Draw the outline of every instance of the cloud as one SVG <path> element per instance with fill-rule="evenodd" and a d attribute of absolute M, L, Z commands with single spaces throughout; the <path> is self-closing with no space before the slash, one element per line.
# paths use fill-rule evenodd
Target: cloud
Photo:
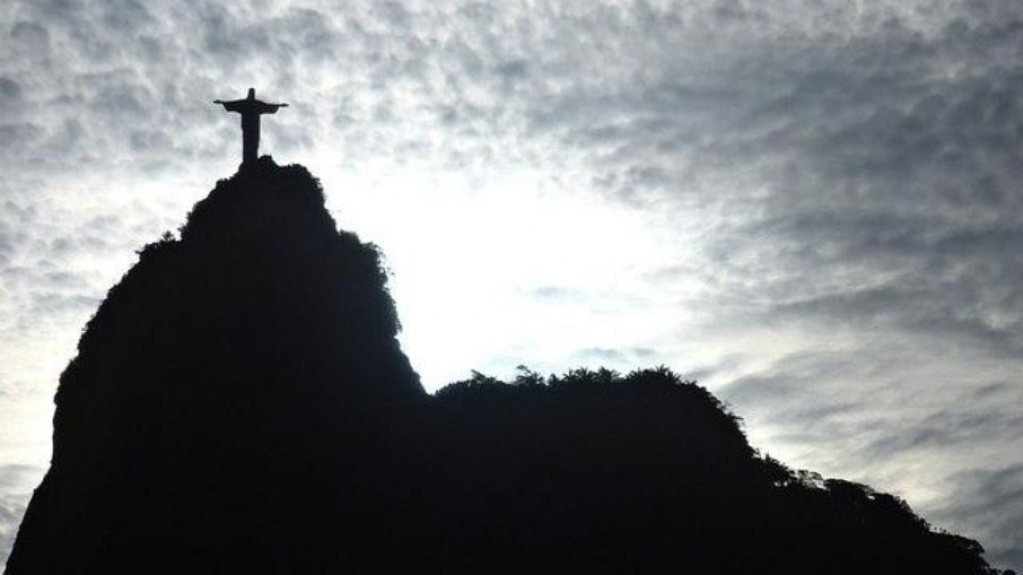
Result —
<path fill-rule="evenodd" d="M 1018 528 L 1023 512 L 1023 466 L 994 461 L 992 467 L 965 471 L 954 477 L 955 491 L 948 505 L 934 513 L 934 518 L 962 525 L 971 532 L 986 534 L 983 543 L 993 565 L 1023 565 L 1023 537 Z"/>
<path fill-rule="evenodd" d="M 596 365 L 611 368 L 620 368 L 639 365 L 650 366 L 650 361 L 656 360 L 658 353 L 654 350 L 649 348 L 641 347 L 626 349 L 591 347 L 576 352 L 575 359 L 585 365 Z"/>
<path fill-rule="evenodd" d="M 551 300 L 556 302 L 569 300 L 580 295 L 571 289 L 558 286 L 540 286 L 530 290 L 529 296 L 543 300 Z"/>
<path fill-rule="evenodd" d="M 504 4 L 400 2 L 194 3 L 188 8 L 134 1 L 16 1 L 0 18 L 0 169 L 0 350 L 26 350 L 51 329 L 72 341 L 96 301 L 132 260 L 132 251 L 180 224 L 188 206 L 238 162 L 237 120 L 209 102 L 241 96 L 248 87 L 292 106 L 264 122 L 265 149 L 283 159 L 386 180 L 387 174 L 458 174 L 473 193 L 443 205 L 468 209 L 465 198 L 523 193 L 506 181 L 517 169 L 542 174 L 546 194 L 574 194 L 614 206 L 647 225 L 628 232 L 594 226 L 602 235 L 551 239 L 577 247 L 580 261 L 616 242 L 645 252 L 600 252 L 605 276 L 586 266 L 516 287 L 524 328 L 508 331 L 542 339 L 565 358 L 541 357 L 555 371 L 575 361 L 646 364 L 656 358 L 717 385 L 754 434 L 805 464 L 905 490 L 912 505 L 923 501 L 949 525 L 976 525 L 1006 550 L 1021 547 L 1000 533 L 1023 517 L 1009 505 L 998 522 L 977 523 L 984 482 L 991 457 L 1012 468 L 1023 423 L 1003 408 L 1019 400 L 1023 327 L 1021 182 L 1023 7 L 1009 0 L 876 3 L 723 0 Z M 530 342 L 512 341 L 496 353 L 498 363 L 537 365 L 521 353 Z M 893 477 L 917 464 L 934 482 Z M 513 247 L 496 246 L 508 264 L 526 266 Z M 932 503 L 939 491 L 962 502 L 947 509 Z M 438 198 L 445 192 L 432 184 L 406 192 Z M 394 261 L 414 261 L 430 254 L 395 254 Z M 487 246 L 487 230 L 475 230 L 474 243 Z"/>
<path fill-rule="evenodd" d="M 15 540 L 19 526 L 29 500 L 29 495 L 25 494 L 14 495 L 4 492 L 0 497 L 0 564 L 6 564 Z"/>
<path fill-rule="evenodd" d="M 40 469 L 29 466 L 4 464 L 0 466 L 0 565 L 5 565 L 29 500 L 33 486 L 40 479 Z"/>

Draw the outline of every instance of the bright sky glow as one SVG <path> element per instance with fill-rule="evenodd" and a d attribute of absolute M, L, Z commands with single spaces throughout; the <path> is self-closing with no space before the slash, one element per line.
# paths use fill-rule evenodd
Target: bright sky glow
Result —
<path fill-rule="evenodd" d="M 281 163 L 301 163 L 323 182 L 329 208 L 341 225 L 383 248 L 402 324 L 402 345 L 430 390 L 476 371 L 508 377 L 520 363 L 543 373 L 583 366 L 631 369 L 663 363 L 708 386 L 745 418 L 752 443 L 791 465 L 864 482 L 902 496 L 934 524 L 981 539 L 999 566 L 1023 569 L 1023 267 L 1023 106 L 1023 4 L 1011 1 L 696 0 L 643 2 L 330 2 L 140 3 L 91 0 L 12 0 L 0 7 L 0 305 L 0 517 L 17 517 L 48 459 L 51 399 L 83 326 L 107 291 L 135 261 L 134 251 L 183 224 L 190 207 L 237 167 L 240 144 L 237 123 L 209 102 L 242 95 L 248 87 L 292 106 L 264 122 L 263 149 Z M 0 524 L 0 560 L 12 532 Z"/>

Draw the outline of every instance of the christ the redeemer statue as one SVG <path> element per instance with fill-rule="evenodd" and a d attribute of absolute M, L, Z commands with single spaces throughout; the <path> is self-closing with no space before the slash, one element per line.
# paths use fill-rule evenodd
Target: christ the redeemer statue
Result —
<path fill-rule="evenodd" d="M 279 108 L 289 106 L 285 103 L 275 104 L 263 102 L 255 99 L 255 90 L 250 88 L 246 99 L 225 102 L 217 99 L 213 103 L 223 105 L 226 111 L 239 113 L 241 117 L 241 123 L 243 138 L 243 165 L 257 160 L 260 134 L 260 115 L 265 114 L 274 114 Z"/>

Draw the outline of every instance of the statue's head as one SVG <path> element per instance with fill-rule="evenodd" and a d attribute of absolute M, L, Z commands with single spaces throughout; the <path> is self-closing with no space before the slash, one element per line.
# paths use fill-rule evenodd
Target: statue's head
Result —
<path fill-rule="evenodd" d="M 255 99 L 255 92 L 254 88 L 249 88 L 247 98 L 251 100 Z"/>

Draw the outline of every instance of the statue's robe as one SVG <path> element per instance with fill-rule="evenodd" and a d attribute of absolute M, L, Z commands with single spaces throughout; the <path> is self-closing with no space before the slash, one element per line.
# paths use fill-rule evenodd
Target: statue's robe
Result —
<path fill-rule="evenodd" d="M 275 114 L 282 104 L 273 104 L 260 101 L 250 96 L 249 98 L 221 103 L 227 111 L 239 113 L 241 117 L 241 124 L 243 136 L 243 163 L 247 163 L 257 159 L 260 135 L 260 115 L 265 114 Z"/>

